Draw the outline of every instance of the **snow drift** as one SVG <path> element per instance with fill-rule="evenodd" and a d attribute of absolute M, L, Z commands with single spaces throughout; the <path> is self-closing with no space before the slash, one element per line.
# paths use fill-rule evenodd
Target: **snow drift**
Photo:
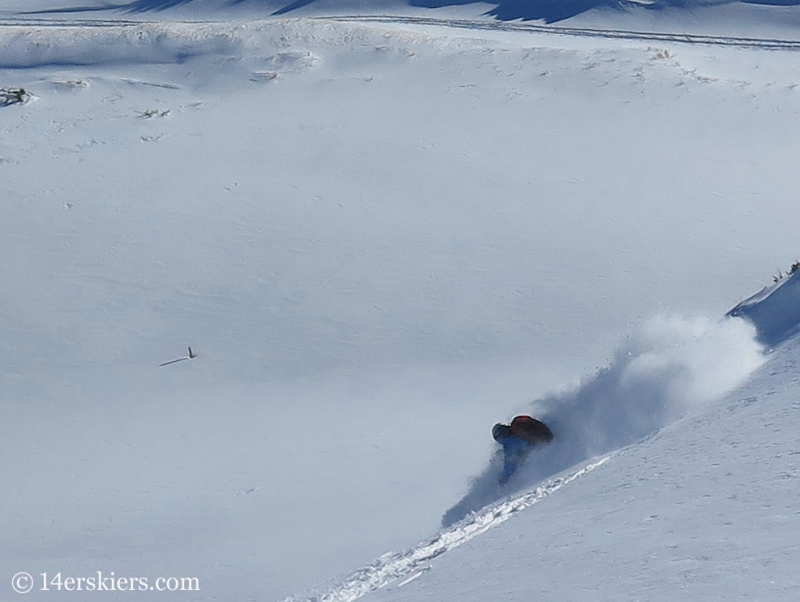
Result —
<path fill-rule="evenodd" d="M 583 461 L 633 443 L 653 433 L 698 406 L 732 389 L 763 362 L 762 348 L 756 338 L 756 329 L 744 320 L 732 318 L 716 321 L 705 318 L 668 317 L 651 320 L 621 345 L 609 365 L 574 389 L 552 395 L 536 402 L 526 411 L 548 423 L 556 435 L 554 443 L 535 451 L 505 487 L 497 483 L 502 463 L 502 454 L 498 449 L 482 473 L 474 479 L 466 495 L 443 515 L 443 526 L 449 526 L 482 507 L 513 492 L 530 486 Z"/>

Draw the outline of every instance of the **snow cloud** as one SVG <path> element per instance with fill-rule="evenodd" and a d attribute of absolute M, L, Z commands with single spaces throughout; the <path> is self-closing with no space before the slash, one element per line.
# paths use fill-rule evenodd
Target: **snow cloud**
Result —
<path fill-rule="evenodd" d="M 447 526 L 489 503 L 591 458 L 634 443 L 681 417 L 691 410 L 720 396 L 736 387 L 764 361 L 762 346 L 757 342 L 755 327 L 741 319 L 712 320 L 702 317 L 659 317 L 649 321 L 628 337 L 619 347 L 608 365 L 573 389 L 557 393 L 533 403 L 529 413 L 547 422 L 556 435 L 554 443 L 533 453 L 505 488 L 496 484 L 503 458 L 498 450 L 483 473 L 474 479 L 466 496 L 445 514 L 442 522 Z"/>

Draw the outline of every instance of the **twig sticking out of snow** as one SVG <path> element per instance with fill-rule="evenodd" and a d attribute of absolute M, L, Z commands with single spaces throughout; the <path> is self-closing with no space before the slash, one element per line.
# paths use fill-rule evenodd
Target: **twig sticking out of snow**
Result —
<path fill-rule="evenodd" d="M 161 110 L 157 109 L 148 109 L 144 111 L 137 111 L 140 117 L 144 119 L 150 119 L 156 117 L 166 117 L 170 115 L 170 109 Z"/>
<path fill-rule="evenodd" d="M 186 356 L 175 359 L 159 364 L 160 367 L 166 366 L 172 364 L 186 360 L 193 359 L 197 356 L 189 345 L 188 350 L 188 355 Z"/>

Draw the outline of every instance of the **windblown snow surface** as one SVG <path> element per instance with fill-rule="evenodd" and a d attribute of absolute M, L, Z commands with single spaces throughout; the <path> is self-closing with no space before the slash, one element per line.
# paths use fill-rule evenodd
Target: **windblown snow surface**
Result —
<path fill-rule="evenodd" d="M 392 582 L 375 595 L 474 599 L 672 599 L 679 583 L 703 594 L 725 576 L 730 598 L 750 596 L 758 585 L 773 599 L 788 599 L 798 552 L 783 538 L 797 530 L 788 495 L 796 480 L 794 277 L 721 316 L 797 258 L 800 79 L 796 73 L 798 7 L 729 3 L 706 7 L 582 4 L 572 15 L 512 13 L 531 4 L 200 2 L 11 1 L 0 9 L 0 119 L 0 408 L 2 598 L 17 597 L 9 583 L 18 572 L 33 576 L 32 600 L 85 595 L 42 588 L 41 575 L 198 578 L 199 592 L 92 591 L 92 599 L 275 600 L 309 590 L 324 598 L 350 599 Z M 501 489 L 490 425 L 524 411 L 551 421 L 557 438 Z M 507 579 L 512 570 L 530 576 L 521 583 Z"/>

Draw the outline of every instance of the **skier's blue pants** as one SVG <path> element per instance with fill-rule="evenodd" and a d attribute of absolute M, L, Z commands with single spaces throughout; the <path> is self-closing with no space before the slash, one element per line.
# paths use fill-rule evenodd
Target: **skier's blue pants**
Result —
<path fill-rule="evenodd" d="M 520 467 L 528 453 L 532 448 L 530 443 L 519 437 L 512 435 L 502 441 L 504 456 L 504 464 L 502 473 L 500 479 L 500 484 L 506 483 L 516 470 Z"/>

